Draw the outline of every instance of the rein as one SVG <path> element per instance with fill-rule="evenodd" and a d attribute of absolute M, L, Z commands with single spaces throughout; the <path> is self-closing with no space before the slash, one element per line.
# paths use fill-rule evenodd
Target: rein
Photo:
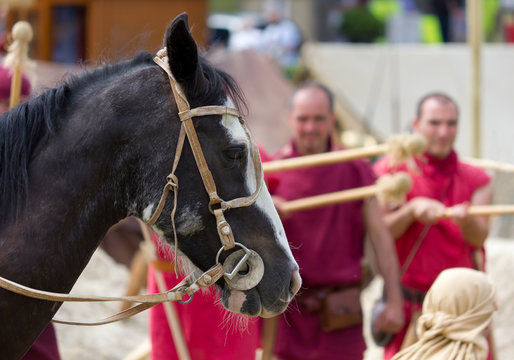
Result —
<path fill-rule="evenodd" d="M 186 97 L 181 88 L 174 78 L 169 67 L 166 49 L 162 48 L 154 58 L 155 63 L 167 73 L 178 110 L 181 126 L 176 149 L 172 171 L 167 177 L 167 181 L 155 212 L 147 222 L 150 226 L 154 225 L 162 213 L 170 190 L 174 191 L 174 203 L 170 217 L 174 233 L 175 247 L 175 254 L 178 249 L 174 217 L 177 206 L 178 180 L 175 174 L 181 155 L 186 136 L 191 146 L 197 166 L 209 198 L 209 210 L 216 218 L 217 230 L 222 246 L 217 253 L 215 265 L 201 275 L 196 281 L 191 281 L 188 276 L 176 286 L 166 292 L 144 295 L 115 297 L 95 296 L 89 297 L 49 292 L 31 288 L 0 277 L 0 287 L 12 292 L 25 296 L 42 300 L 62 302 L 90 302 L 123 301 L 133 302 L 138 304 L 126 310 L 96 322 L 76 322 L 53 319 L 56 323 L 91 326 L 111 323 L 134 315 L 162 302 L 175 301 L 185 304 L 191 301 L 194 293 L 200 289 L 212 285 L 223 276 L 229 287 L 238 290 L 247 290 L 256 286 L 262 278 L 264 271 L 264 266 L 261 258 L 256 252 L 235 241 L 231 226 L 225 219 L 224 212 L 232 208 L 245 207 L 252 205 L 257 199 L 262 189 L 263 181 L 263 173 L 258 150 L 245 123 L 237 109 L 224 106 L 204 106 L 191 109 Z M 250 152 L 255 170 L 256 180 L 256 189 L 251 195 L 226 201 L 219 197 L 213 177 L 208 166 L 192 121 L 194 117 L 208 116 L 209 115 L 229 115 L 237 117 L 247 136 L 251 145 Z M 221 253 L 237 246 L 242 249 L 230 254 L 225 261 L 224 267 L 219 261 Z M 237 273 L 246 264 L 250 270 L 244 275 Z M 190 297 L 186 300 L 182 300 L 186 296 Z"/>

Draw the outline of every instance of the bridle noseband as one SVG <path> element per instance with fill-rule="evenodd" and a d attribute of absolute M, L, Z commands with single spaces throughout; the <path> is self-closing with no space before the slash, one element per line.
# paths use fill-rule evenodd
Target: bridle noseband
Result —
<path fill-rule="evenodd" d="M 262 259 L 256 252 L 235 241 L 232 229 L 224 217 L 224 212 L 229 209 L 250 206 L 256 201 L 262 189 L 263 181 L 263 173 L 258 150 L 245 123 L 237 109 L 225 106 L 204 106 L 191 109 L 186 97 L 173 75 L 169 67 L 166 49 L 161 49 L 153 59 L 168 75 L 174 99 L 178 109 L 178 114 L 182 124 L 180 129 L 172 171 L 167 177 L 167 181 L 157 208 L 147 223 L 153 226 L 161 215 L 169 190 L 174 190 L 174 205 L 171 214 L 171 220 L 173 228 L 175 241 L 175 252 L 177 252 L 177 238 L 174 219 L 177 203 L 178 179 L 174 174 L 177 168 L 186 135 L 188 139 L 205 188 L 209 197 L 209 211 L 216 217 L 217 232 L 222 244 L 217 254 L 215 266 L 221 266 L 219 262 L 220 255 L 224 250 L 228 250 L 237 246 L 241 247 L 243 253 L 234 268 L 229 270 L 225 269 L 224 276 L 229 286 L 241 290 L 246 290 L 254 287 L 261 279 L 264 271 Z M 251 195 L 226 201 L 219 197 L 214 180 L 203 153 L 192 119 L 196 117 L 207 116 L 210 115 L 229 115 L 237 117 L 247 136 L 251 145 L 250 151 L 255 170 L 256 180 L 256 189 Z M 246 276 L 245 282 L 240 278 L 239 271 L 246 263 L 250 268 L 249 272 L 254 271 L 261 274 L 259 276 Z"/>

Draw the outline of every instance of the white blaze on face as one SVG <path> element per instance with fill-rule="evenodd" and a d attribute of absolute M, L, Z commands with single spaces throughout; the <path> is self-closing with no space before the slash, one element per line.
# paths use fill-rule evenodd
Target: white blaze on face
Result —
<path fill-rule="evenodd" d="M 256 179 L 255 168 L 250 154 L 250 150 L 252 145 L 243 127 L 240 123 L 238 118 L 230 115 L 222 115 L 222 124 L 227 130 L 227 134 L 236 142 L 246 144 L 248 151 L 248 156 L 247 167 L 245 177 L 246 187 L 249 191 L 251 193 L 255 192 L 257 184 Z M 292 262 L 295 262 L 285 235 L 285 232 L 280 219 L 267 188 L 264 184 L 262 190 L 255 203 L 270 220 L 274 230 L 275 238 L 278 239 L 279 246 L 281 246 L 290 257 Z M 224 106 L 230 107 L 234 107 L 233 103 L 228 98 Z M 259 156 L 259 154 L 254 154 L 254 156 Z"/>

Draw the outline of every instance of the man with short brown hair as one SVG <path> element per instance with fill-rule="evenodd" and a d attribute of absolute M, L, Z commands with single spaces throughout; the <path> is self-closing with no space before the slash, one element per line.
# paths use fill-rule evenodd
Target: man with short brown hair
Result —
<path fill-rule="evenodd" d="M 280 215 L 295 258 L 299 265 L 304 287 L 297 299 L 297 307 L 291 308 L 280 316 L 275 347 L 275 353 L 280 360 L 313 360 L 336 359 L 361 360 L 366 346 L 363 336 L 362 322 L 357 318 L 360 314 L 359 292 L 364 280 L 360 264 L 364 254 L 364 237 L 368 233 L 377 256 L 379 268 L 385 280 L 385 287 L 388 294 L 386 308 L 377 321 L 377 328 L 389 332 L 396 332 L 403 326 L 402 299 L 400 291 L 398 262 L 394 252 L 393 241 L 381 218 L 378 203 L 375 197 L 288 214 L 282 206 L 282 202 L 315 195 L 370 185 L 374 182 L 374 175 L 367 161 L 355 160 L 348 162 L 280 172 L 276 174 L 278 182 L 273 193 L 275 204 Z M 332 94 L 324 85 L 309 81 L 299 86 L 291 97 L 288 119 L 289 125 L 293 132 L 293 140 L 281 149 L 274 158 L 288 158 L 320 153 L 339 149 L 330 139 L 335 123 Z M 357 312 L 356 321 L 350 320 L 334 325 L 323 316 L 327 314 L 329 299 L 337 298 L 349 308 L 355 306 L 350 313 Z"/>
<path fill-rule="evenodd" d="M 430 93 L 421 99 L 417 108 L 417 115 L 413 122 L 413 130 L 424 135 L 427 141 L 427 148 L 424 154 L 414 159 L 415 166 L 389 166 L 388 157 L 381 158 L 375 165 L 375 172 L 379 175 L 401 171 L 407 171 L 411 176 L 413 185 L 407 196 L 407 201 L 397 208 L 383 208 L 384 220 L 396 240 L 396 249 L 402 270 L 402 289 L 404 297 L 404 310 L 407 323 L 404 327 L 385 348 L 384 359 L 389 359 L 401 348 L 410 321 L 419 312 L 425 294 L 441 271 L 454 267 L 480 268 L 484 264 L 477 264 L 474 256 L 478 253 L 483 255 L 483 246 L 488 234 L 488 218 L 484 216 L 470 216 L 467 210 L 470 205 L 481 205 L 490 204 L 492 197 L 492 189 L 489 176 L 482 170 L 460 162 L 454 149 L 454 143 L 457 135 L 459 115 L 457 104 L 448 95 L 440 93 Z M 448 219 L 438 218 L 449 206 L 452 210 L 452 217 Z"/>

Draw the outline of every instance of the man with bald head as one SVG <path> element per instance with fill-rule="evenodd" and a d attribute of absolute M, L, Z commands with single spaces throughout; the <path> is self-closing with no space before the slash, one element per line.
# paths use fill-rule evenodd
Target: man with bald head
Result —
<path fill-rule="evenodd" d="M 482 170 L 460 162 L 454 148 L 459 122 L 459 111 L 456 102 L 447 95 L 440 93 L 429 93 L 419 101 L 416 116 L 413 121 L 413 129 L 427 139 L 427 148 L 424 154 L 414 159 L 415 166 L 403 164 L 398 166 L 390 166 L 387 156 L 381 159 L 375 164 L 375 172 L 379 175 L 403 170 L 410 174 L 413 184 L 405 203 L 395 208 L 383 208 L 384 220 L 395 239 L 396 249 L 402 270 L 402 290 L 404 297 L 404 311 L 407 324 L 385 348 L 385 359 L 389 359 L 403 347 L 409 345 L 410 337 L 403 343 L 410 319 L 414 319 L 412 327 L 421 307 L 424 296 L 438 275 L 445 269 L 456 267 L 483 268 L 483 246 L 488 234 L 488 218 L 484 216 L 470 216 L 467 210 L 470 205 L 481 205 L 490 204 L 492 197 L 492 189 L 488 175 Z M 447 219 L 439 219 L 438 215 L 444 212 L 450 206 L 452 210 L 452 217 Z"/>
<path fill-rule="evenodd" d="M 368 163 L 364 159 L 336 164 L 278 172 L 276 176 L 278 181 L 273 193 L 274 201 L 281 218 L 294 255 L 299 264 L 304 286 L 295 306 L 279 317 L 275 349 L 275 355 L 282 360 L 362 359 L 365 347 L 360 316 L 359 292 L 363 282 L 361 263 L 364 253 L 364 239 L 367 233 L 377 254 L 379 268 L 385 280 L 385 287 L 388 294 L 386 308 L 376 323 L 378 329 L 391 332 L 399 331 L 403 324 L 402 301 L 399 283 L 399 270 L 392 237 L 381 219 L 379 206 L 375 197 L 316 209 L 289 213 L 282 207 L 283 202 L 325 193 L 371 185 L 374 181 L 374 176 Z M 291 96 L 287 121 L 294 135 L 291 142 L 279 150 L 274 158 L 283 159 L 332 151 L 340 148 L 331 139 L 335 124 L 332 93 L 320 83 L 308 82 L 299 86 Z M 324 318 L 329 300 L 337 298 L 343 308 L 356 306 L 351 322 L 344 320 L 336 326 Z"/>

